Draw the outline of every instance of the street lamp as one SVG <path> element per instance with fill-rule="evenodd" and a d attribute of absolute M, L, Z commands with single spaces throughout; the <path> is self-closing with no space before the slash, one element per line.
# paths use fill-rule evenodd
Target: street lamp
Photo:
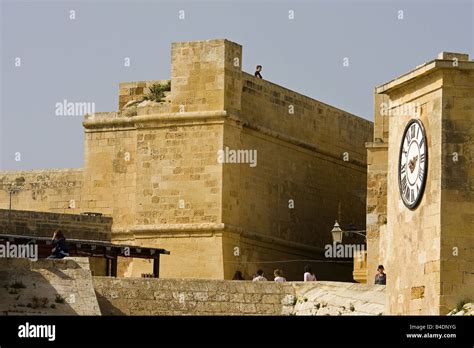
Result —
<path fill-rule="evenodd" d="M 11 212 L 12 206 L 12 198 L 13 194 L 20 192 L 22 190 L 19 187 L 15 186 L 11 186 L 9 190 L 9 209 Z"/>
<path fill-rule="evenodd" d="M 360 235 L 364 237 L 366 242 L 367 238 L 366 237 L 366 230 L 361 230 L 355 231 L 349 230 L 351 231 L 343 231 L 340 227 L 336 219 L 333 229 L 331 231 L 332 236 L 334 244 L 335 243 L 342 243 L 342 239 L 344 234 L 352 233 Z"/>
<path fill-rule="evenodd" d="M 13 194 L 17 193 L 21 191 L 21 188 L 13 185 L 9 188 L 9 204 L 8 223 L 8 228 L 9 234 L 11 231 L 11 218 L 12 202 L 12 198 Z"/>
<path fill-rule="evenodd" d="M 336 220 L 333 228 L 331 232 L 332 234 L 333 242 L 336 243 L 341 243 L 342 241 L 343 232 L 338 223 L 337 220 Z"/>

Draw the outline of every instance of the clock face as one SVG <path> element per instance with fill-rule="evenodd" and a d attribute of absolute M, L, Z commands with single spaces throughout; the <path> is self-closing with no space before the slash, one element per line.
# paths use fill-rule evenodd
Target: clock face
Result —
<path fill-rule="evenodd" d="M 425 186 L 427 173 L 427 163 L 428 157 L 426 136 L 424 128 L 422 124 L 419 120 L 412 119 L 408 123 L 404 131 L 401 141 L 399 159 L 399 188 L 402 201 L 409 209 L 415 209 L 421 200 Z"/>

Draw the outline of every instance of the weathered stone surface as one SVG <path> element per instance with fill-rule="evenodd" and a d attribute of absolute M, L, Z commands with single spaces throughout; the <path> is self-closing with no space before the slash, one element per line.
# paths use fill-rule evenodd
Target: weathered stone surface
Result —
<path fill-rule="evenodd" d="M 356 313 L 360 315 L 382 315 L 385 311 L 386 299 L 385 286 L 334 282 L 316 282 L 319 284 L 307 283 L 302 283 L 294 284 L 296 299 L 294 310 L 295 315 L 352 315 Z"/>
<path fill-rule="evenodd" d="M 58 260 L 49 260 L 41 259 L 37 261 L 31 261 L 27 259 L 10 259 L 0 258 L 0 272 L 3 276 L 0 279 L 0 315 L 101 315 L 98 303 L 92 283 L 92 278 L 88 258 L 75 257 Z M 116 290 L 106 290 L 107 298 L 116 299 L 120 296 Z"/>
<path fill-rule="evenodd" d="M 12 195 L 12 208 L 14 209 L 72 214 L 76 214 L 84 210 L 81 200 L 81 196 L 83 185 L 83 169 L 52 169 L 50 170 L 8 171 L 0 171 L 0 178 L 0 208 L 8 209 L 9 205 L 9 189 L 13 187 L 20 190 L 20 191 Z"/>
<path fill-rule="evenodd" d="M 171 255 L 162 257 L 160 275 L 164 277 L 222 279 L 230 279 L 238 268 L 248 280 L 260 266 L 268 274 L 272 274 L 275 264 L 258 265 L 258 261 L 324 258 L 321 249 L 331 241 L 330 231 L 338 215 L 344 216 L 343 227 L 351 222 L 362 229 L 365 222 L 366 170 L 365 142 L 370 140 L 373 126 L 371 122 L 242 71 L 242 47 L 234 42 L 219 40 L 174 43 L 171 48 L 171 80 L 122 82 L 119 89 L 119 108 L 117 112 L 97 113 L 84 117 L 85 147 L 84 169 L 78 170 L 11 173 L 0 173 L 0 183 L 5 187 L 17 181 L 29 189 L 14 197 L 14 207 L 20 209 L 64 212 L 70 199 L 77 201 L 73 212 L 94 211 L 113 217 L 112 238 L 114 242 L 164 248 L 171 251 Z M 352 270 L 349 264 L 315 262 L 311 265 L 320 279 L 352 280 Z M 219 163 L 217 151 L 227 147 L 231 149 L 257 151 L 257 163 Z M 151 264 L 142 260 L 119 260 L 118 276 L 139 276 L 144 273 L 151 273 Z M 153 84 L 169 83 L 172 87 L 162 103 L 145 102 L 124 108 L 127 103 L 141 100 Z M 305 262 L 292 262 L 284 268 L 288 280 L 300 280 Z M 8 194 L 0 189 L 0 207 L 7 208 Z M 234 255 L 236 248 L 240 250 L 239 256 Z"/>
<path fill-rule="evenodd" d="M 423 65 L 377 88 L 378 100 L 389 102 L 388 117 L 376 117 L 374 140 L 368 147 L 368 192 L 367 215 L 368 251 L 368 281 L 373 282 L 377 264 L 384 264 L 387 274 L 388 314 L 446 314 L 460 302 L 474 298 L 474 266 L 472 259 L 474 244 L 474 220 L 472 216 L 474 198 L 474 151 L 474 129 L 472 120 L 474 107 L 474 62 L 469 60 L 466 54 L 443 52 L 438 59 Z M 426 187 L 420 204 L 413 211 L 405 207 L 400 198 L 398 179 L 399 152 L 402 134 L 408 121 L 414 117 L 423 123 L 426 132 L 428 149 L 428 163 Z M 388 126 L 388 135 L 381 132 Z M 401 108 L 412 112 L 400 113 Z"/>
<path fill-rule="evenodd" d="M 94 277 L 94 283 L 102 312 L 106 315 L 115 315 L 119 313 L 129 313 L 133 315 L 379 315 L 383 313 L 385 306 L 385 286 L 334 282 L 289 282 L 285 283 L 265 282 L 257 283 L 246 281 L 205 280 L 181 279 L 141 279 L 125 278 L 119 280 L 120 284 L 107 277 Z M 163 289 L 154 293 L 154 300 L 144 294 L 139 289 L 138 296 L 132 304 L 129 300 L 131 284 L 138 289 L 146 287 L 150 282 L 156 284 L 151 287 Z M 225 287 L 230 293 L 219 293 L 214 290 Z M 202 291 L 190 291 L 199 287 Z"/>
<path fill-rule="evenodd" d="M 447 314 L 450 316 L 454 315 L 459 316 L 474 316 L 474 304 L 472 303 L 467 303 L 462 306 L 462 307 L 458 309 L 458 308 L 453 309 L 452 311 Z"/>
<path fill-rule="evenodd" d="M 60 228 L 66 233 L 66 237 L 70 239 L 103 240 L 110 240 L 111 236 L 112 218 L 108 217 L 46 212 L 41 211 L 15 210 L 0 209 L 0 233 L 44 237 L 51 237 L 56 229 Z"/>

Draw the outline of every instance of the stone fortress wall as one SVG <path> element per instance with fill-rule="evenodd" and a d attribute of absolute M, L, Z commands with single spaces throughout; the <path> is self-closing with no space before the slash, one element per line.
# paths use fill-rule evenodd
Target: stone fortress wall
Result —
<path fill-rule="evenodd" d="M 13 197 L 14 208 L 50 211 L 62 209 L 76 213 L 87 211 L 99 212 L 113 217 L 112 241 L 164 248 L 171 251 L 171 255 L 163 258 L 161 276 L 230 279 L 236 269 L 241 269 L 248 278 L 261 266 L 260 261 L 303 259 L 321 259 L 324 245 L 331 242 L 330 232 L 335 219 L 339 219 L 343 229 L 351 223 L 361 230 L 365 224 L 366 168 L 365 142 L 371 139 L 373 123 L 264 80 L 258 79 L 242 71 L 242 46 L 226 40 L 173 43 L 171 53 L 171 90 L 165 94 L 164 102 L 128 107 L 127 103 L 140 100 L 152 83 L 166 84 L 169 80 L 141 81 L 120 84 L 119 111 L 88 115 L 85 119 L 85 161 L 83 170 L 52 171 L 22 173 L 2 172 L 3 188 L 18 180 L 26 180 L 21 184 L 26 189 Z M 352 269 L 349 263 L 314 262 L 312 266 L 322 279 L 352 280 Z M 217 163 L 217 151 L 226 147 L 237 150 L 257 150 L 257 165 Z M 151 266 L 145 260 L 119 264 L 119 274 L 137 276 L 150 272 Z M 289 279 L 299 279 L 305 262 L 282 265 Z M 33 182 L 39 180 L 36 175 L 42 175 L 44 190 L 33 194 Z M 8 194 L 0 190 L 2 208 L 7 208 Z M 275 265 L 262 265 L 268 275 Z M 71 200 L 75 202 L 74 208 L 68 208 Z M 64 180 L 70 188 L 61 187 Z"/>
<path fill-rule="evenodd" d="M 378 315 L 383 312 L 385 305 L 385 286 L 331 282 L 298 282 L 286 283 L 216 280 L 93 277 L 89 268 L 88 258 L 75 257 L 58 260 L 39 260 L 35 262 L 25 259 L 0 259 L 0 315 L 329 315 Z"/>
<path fill-rule="evenodd" d="M 94 277 L 93 280 L 100 307 L 103 315 L 382 315 L 385 309 L 385 286 L 334 282 L 289 282 L 285 283 L 194 279 L 146 279 L 130 278 L 114 279 L 107 277 Z"/>
<path fill-rule="evenodd" d="M 258 79 L 242 71 L 242 46 L 226 40 L 173 43 L 171 55 L 171 79 L 120 83 L 118 111 L 88 115 L 85 119 L 85 164 L 83 169 L 0 172 L 0 208 L 8 208 L 8 189 L 13 185 L 22 189 L 11 197 L 14 209 L 62 213 L 100 212 L 113 218 L 111 241 L 169 249 L 172 255 L 162 258 L 162 276 L 166 278 L 230 279 L 236 269 L 242 270 L 247 280 L 260 267 L 269 278 L 275 266 L 283 268 L 290 280 L 299 280 L 306 261 L 278 264 L 272 261 L 321 259 L 311 264 L 319 279 L 352 280 L 350 264 L 328 262 L 322 258 L 322 247 L 331 241 L 330 231 L 336 217 L 344 230 L 351 223 L 361 229 L 367 224 L 368 254 L 368 282 L 372 283 L 377 264 L 384 264 L 388 272 L 387 314 L 445 314 L 459 302 L 474 298 L 473 229 L 472 165 L 474 90 L 473 62 L 466 55 L 447 53 L 375 89 L 375 124 L 267 81 Z M 405 124 L 412 118 L 420 118 L 427 132 L 429 160 L 427 185 L 420 205 L 414 210 L 407 209 L 400 200 L 397 173 L 399 143 Z M 257 166 L 217 162 L 217 151 L 225 148 L 257 151 Z M 161 103 L 144 102 L 134 106 L 129 103 L 140 100 L 151 85 L 172 84 Z M 144 261 L 121 261 L 119 275 L 134 276 L 150 272 L 151 264 Z M 381 103 L 388 103 L 388 115 L 382 115 Z M 104 288 L 117 286 L 106 279 Z M 407 105 L 417 105 L 411 110 L 399 110 Z M 302 305 L 301 311 L 314 311 Z"/>
<path fill-rule="evenodd" d="M 241 47 L 226 41 L 175 43 L 172 51 L 171 110 L 179 113 L 168 115 L 168 109 L 139 110 L 137 122 L 143 123 L 138 131 L 137 160 L 145 163 L 137 180 L 137 187 L 144 185 L 143 195 L 136 197 L 136 217 L 138 226 L 130 227 L 135 236 L 185 255 L 187 260 L 179 259 L 183 274 L 189 273 L 186 264 L 193 268 L 195 276 L 214 277 L 208 271 L 210 263 L 224 263 L 223 272 L 225 278 L 230 278 L 237 267 L 249 277 L 255 270 L 256 264 L 245 264 L 254 260 L 309 259 L 321 254 L 321 250 L 306 247 L 329 242 L 330 235 L 321 233 L 316 230 L 330 231 L 340 205 L 347 204 L 340 209 L 347 222 L 357 223 L 357 217 L 364 208 L 365 186 L 365 153 L 362 146 L 371 127 L 369 122 L 271 83 L 253 78 L 234 66 L 234 57 L 241 59 Z M 226 147 L 233 149 L 255 149 L 259 155 L 257 168 L 246 165 L 219 165 L 216 161 L 216 151 Z M 349 162 L 342 161 L 343 151 L 349 149 Z M 301 273 L 302 263 L 288 273 Z M 288 209 L 290 199 L 295 201 L 295 209 Z M 324 273 L 324 266 L 315 263 L 314 267 Z M 163 117 L 150 116 L 152 112 L 164 113 Z M 344 146 L 349 140 L 361 146 Z M 240 251 L 239 258 L 233 257 L 236 246 Z M 290 105 L 294 106 L 295 113 L 290 115 L 288 111 Z M 334 148 L 336 135 L 339 140 L 340 148 Z M 179 208 L 179 200 L 185 201 L 185 208 Z M 349 194 L 353 199 L 341 199 Z M 313 124 L 310 130 L 305 126 L 309 123 Z M 164 259 L 164 265 L 173 258 Z M 222 90 L 230 85 L 231 91 Z M 207 249 L 207 256 L 200 257 Z"/>
<path fill-rule="evenodd" d="M 49 212 L 77 214 L 84 211 L 82 204 L 83 169 L 50 169 L 46 170 L 10 171 L 0 171 L 0 209 L 9 209 L 9 190 L 12 186 L 20 188 L 20 191 L 12 195 L 12 209 Z"/>
<path fill-rule="evenodd" d="M 86 215 L 57 213 L 23 210 L 16 210 L 0 209 L 0 233 L 5 234 L 42 237 L 52 238 L 53 234 L 56 229 L 62 229 L 68 232 L 68 239 L 99 240 L 111 240 L 111 234 L 112 218 L 103 216 L 92 216 Z"/>

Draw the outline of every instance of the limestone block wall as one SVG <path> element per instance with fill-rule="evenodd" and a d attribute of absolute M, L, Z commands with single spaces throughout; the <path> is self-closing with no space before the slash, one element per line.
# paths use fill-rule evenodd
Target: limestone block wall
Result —
<path fill-rule="evenodd" d="M 347 227 L 351 223 L 359 229 L 365 229 L 366 170 L 352 163 L 305 148 L 286 141 L 279 140 L 255 130 L 237 126 L 229 122 L 224 129 L 224 146 L 233 149 L 246 149 L 257 152 L 257 165 L 225 163 L 223 171 L 223 222 L 231 225 L 238 226 L 246 231 L 307 245 L 323 248 L 325 244 L 332 243 L 332 237 L 330 233 L 336 219 L 340 219 L 343 227 Z"/>
<path fill-rule="evenodd" d="M 467 55 L 442 53 L 437 60 L 427 63 L 389 83 L 378 88 L 378 92 L 388 94 L 393 105 L 415 104 L 419 115 L 403 115 L 396 113 L 397 117 L 391 117 L 388 162 L 387 231 L 380 235 L 380 256 L 394 270 L 388 275 L 389 312 L 394 313 L 427 314 L 445 314 L 459 302 L 468 300 L 473 295 L 472 274 L 474 270 L 472 259 L 472 222 L 471 172 L 472 162 L 470 149 L 472 145 L 472 115 L 474 78 L 472 61 L 468 61 Z M 421 204 L 414 210 L 405 209 L 399 198 L 397 179 L 398 152 L 401 135 L 407 120 L 419 116 L 425 127 L 428 141 L 428 171 L 427 184 Z M 460 62 L 452 63 L 455 55 Z"/>
<path fill-rule="evenodd" d="M 84 190 L 84 202 L 91 209 L 115 216 L 114 229 L 126 230 L 130 225 L 138 225 L 215 222 L 220 219 L 220 169 L 216 154 L 222 143 L 222 123 L 205 118 L 222 117 L 225 106 L 224 99 L 231 105 L 237 104 L 230 97 L 224 98 L 224 74 L 231 74 L 234 68 L 232 57 L 240 52 L 240 46 L 225 40 L 209 40 L 208 41 L 173 43 L 172 48 L 171 87 L 172 111 L 160 117 L 159 112 L 149 117 L 138 115 L 125 115 L 121 113 L 100 113 L 86 118 L 85 155 L 86 184 Z M 119 98 L 122 104 L 143 97 L 146 87 L 161 81 L 144 81 L 121 84 Z M 179 200 L 184 201 L 184 207 L 178 208 Z M 232 84 L 232 77 L 228 76 L 226 84 Z M 220 110 L 220 114 L 210 115 L 215 110 Z M 238 74 L 240 65 L 235 68 Z"/>
<path fill-rule="evenodd" d="M 334 282 L 289 282 L 285 283 L 217 280 L 92 277 L 87 258 L 68 258 L 60 260 L 40 260 L 33 262 L 26 259 L 0 259 L 0 313 L 4 315 L 254 315 L 380 315 L 384 309 L 385 290 L 384 286 Z"/>
<path fill-rule="evenodd" d="M 96 113 L 85 117 L 85 169 L 77 173 L 78 181 L 73 194 L 78 194 L 77 213 L 86 211 L 99 212 L 113 217 L 112 240 L 118 242 L 162 247 L 171 251 L 172 255 L 163 258 L 163 275 L 188 277 L 199 276 L 215 278 L 232 276 L 234 269 L 223 265 L 234 238 L 230 233 L 245 234 L 246 249 L 255 251 L 251 261 L 258 261 L 261 256 L 273 260 L 283 255 L 278 251 L 272 255 L 271 241 L 259 248 L 255 235 L 267 237 L 280 242 L 294 243 L 284 257 L 288 259 L 319 257 L 320 248 L 330 240 L 330 231 L 335 219 L 341 217 L 343 227 L 351 222 L 362 229 L 364 224 L 365 166 L 366 156 L 363 143 L 371 137 L 372 124 L 353 115 L 242 72 L 242 46 L 226 40 L 173 43 L 171 55 L 171 90 L 166 108 L 154 107 L 123 110 L 125 103 L 143 98 L 147 87 L 162 80 L 132 82 L 120 84 L 118 112 Z M 245 164 L 235 165 L 218 163 L 217 151 L 225 146 L 257 150 L 259 154 L 257 168 L 250 168 Z M 145 273 L 149 266 L 137 261 L 135 267 L 127 260 L 119 273 L 130 275 Z M 26 209 L 36 209 L 37 204 L 29 205 L 29 197 L 25 197 Z M 296 279 L 300 277 L 300 265 L 290 275 Z M 48 212 L 57 203 L 44 203 Z M 288 114 L 290 104 L 294 107 L 294 114 Z M 294 201 L 295 209 L 289 209 L 290 200 Z M 249 274 L 254 270 L 250 267 L 243 270 Z"/>
<path fill-rule="evenodd" d="M 30 210 L 61 213 L 78 213 L 83 211 L 82 199 L 83 177 L 83 169 L 50 169 L 48 170 L 8 171 L 0 171 L 0 208 L 5 209 L 9 209 L 9 190 L 13 186 L 20 189 L 20 191 L 12 195 L 12 209 L 25 210 Z"/>
<path fill-rule="evenodd" d="M 179 228 L 167 227 L 166 225 L 160 228 L 152 227 L 148 230 L 141 230 L 134 233 L 135 238 L 134 243 L 151 247 L 155 247 L 164 248 L 170 251 L 171 255 L 162 255 L 160 259 L 160 278 L 173 278 L 177 277 L 184 278 L 224 279 L 224 271 L 223 246 L 222 232 L 210 227 L 203 226 L 194 230 L 190 227 L 183 226 Z M 133 259 L 133 263 L 130 263 L 129 258 L 125 258 L 119 270 L 119 276 L 138 277 L 145 273 L 152 273 L 152 263 L 144 260 Z"/>
<path fill-rule="evenodd" d="M 366 284 L 373 284 L 372 280 L 368 282 L 367 275 L 367 250 L 363 250 L 365 251 L 360 251 L 356 252 L 354 257 L 353 258 L 354 265 L 353 270 L 353 278 L 356 282 Z"/>
<path fill-rule="evenodd" d="M 316 273 L 319 280 L 326 280 L 353 281 L 352 270 L 352 259 L 339 259 L 335 261 L 324 259 L 320 248 L 307 246 L 269 237 L 239 232 L 223 224 L 199 224 L 195 230 L 185 225 L 178 228 L 172 226 L 159 228 L 151 226 L 149 230 L 134 231 L 135 238 L 134 243 L 147 246 L 164 248 L 171 251 L 171 255 L 165 255 L 161 257 L 160 278 L 175 278 L 232 279 L 236 270 L 241 271 L 246 279 L 251 279 L 259 267 L 263 269 L 268 279 L 273 279 L 273 271 L 276 267 L 283 269 L 286 279 L 294 281 L 302 280 L 304 266 L 309 264 Z M 137 277 L 144 273 L 152 273 L 152 263 L 142 260 L 134 260 L 132 264 L 127 257 L 120 262 L 119 275 Z"/>
<path fill-rule="evenodd" d="M 310 265 L 318 280 L 333 280 L 353 282 L 353 266 L 352 259 L 341 259 L 333 260 L 324 258 L 322 248 L 309 245 L 304 245 L 286 240 L 269 236 L 253 234 L 237 229 L 228 228 L 223 235 L 223 241 L 224 279 L 231 279 L 237 270 L 241 271 L 245 279 L 251 280 L 258 269 L 263 269 L 266 278 L 273 281 L 273 272 L 275 268 L 281 269 L 284 273 L 285 278 L 289 281 L 299 281 L 303 280 L 304 269 L 305 265 Z"/>
<path fill-rule="evenodd" d="M 374 130 L 373 141 L 379 143 L 388 143 L 389 133 L 390 111 L 398 107 L 395 105 L 391 104 L 389 96 L 382 93 L 377 93 L 376 88 L 374 91 Z"/>
<path fill-rule="evenodd" d="M 134 210 L 136 193 L 137 152 L 136 130 L 125 127 L 125 129 L 112 129 L 105 127 L 85 127 L 85 155 L 84 184 L 82 196 L 84 210 L 103 213 L 114 217 L 114 228 L 135 224 Z"/>
<path fill-rule="evenodd" d="M 377 93 L 375 88 L 374 95 L 374 132 L 372 141 L 366 143 L 367 155 L 367 209 L 366 213 L 367 247 L 367 268 L 366 272 L 368 285 L 373 283 L 378 265 L 383 263 L 380 257 L 380 235 L 386 229 L 387 217 L 387 180 L 388 158 L 388 147 L 389 133 L 390 111 L 394 106 L 390 104 L 390 98 L 386 95 L 382 93 Z"/>
<path fill-rule="evenodd" d="M 11 234 L 36 236 L 41 237 L 51 237 L 56 229 L 61 228 L 65 234 L 66 238 L 75 239 L 100 240 L 111 241 L 111 235 L 112 218 L 108 217 L 80 215 L 76 214 L 49 213 L 45 212 L 14 210 L 0 209 L 0 233 Z"/>
<path fill-rule="evenodd" d="M 137 136 L 137 162 L 139 166 L 139 173 L 136 180 L 136 224 L 141 225 L 214 223 L 221 221 L 222 183 L 222 167 L 217 161 L 216 153 L 222 142 L 222 125 L 202 120 L 197 120 L 192 122 L 163 122 L 158 128 L 144 127 L 139 130 Z"/>
<path fill-rule="evenodd" d="M 397 106 L 408 102 L 419 103 L 421 107 L 419 118 L 426 129 L 429 161 L 427 171 L 427 180 L 422 201 L 416 210 L 410 210 L 404 206 L 400 198 L 398 180 L 398 167 L 400 142 L 406 123 L 416 115 L 400 115 L 390 119 L 390 136 L 388 149 L 387 204 L 387 227 L 385 235 L 381 237 L 380 259 L 386 268 L 389 312 L 393 314 L 439 314 L 441 288 L 439 268 L 440 258 L 441 216 L 441 165 L 442 151 L 441 147 L 442 117 L 442 94 L 441 90 L 442 76 L 440 72 L 434 72 L 426 77 L 393 91 L 389 97 Z"/>
<path fill-rule="evenodd" d="M 184 279 L 155 279 L 137 278 L 115 279 L 107 277 L 93 277 L 94 285 L 101 310 L 103 315 L 381 315 L 385 305 L 385 287 L 333 282 L 314 282 L 308 283 L 298 282 L 286 283 L 239 281 Z"/>
<path fill-rule="evenodd" d="M 170 80 L 151 80 L 147 81 L 143 81 L 123 82 L 119 84 L 119 99 L 118 110 L 121 111 L 126 104 L 132 101 L 141 101 L 149 92 L 149 88 L 155 85 L 163 85 L 167 84 Z"/>
<path fill-rule="evenodd" d="M 243 315 L 277 315 L 288 314 L 293 310 L 294 294 L 292 287 L 268 282 L 267 284 L 250 282 L 188 279 L 139 279 L 135 278 L 115 279 L 104 277 L 94 277 L 94 285 L 101 310 L 104 315 Z"/>
<path fill-rule="evenodd" d="M 27 259 L 12 259 L 0 258 L 0 315 L 101 315 L 96 295 L 94 291 L 88 258 L 67 258 L 59 260 L 51 260 L 41 259 L 37 261 L 31 261 Z"/>
<path fill-rule="evenodd" d="M 474 298 L 474 153 L 474 63 L 470 61 L 471 70 L 462 70 L 450 69 L 443 72 L 443 91 L 442 102 L 443 112 L 442 135 L 441 182 L 441 262 L 440 266 L 442 294 L 440 313 L 446 313 L 453 308 L 460 302 Z"/>
<path fill-rule="evenodd" d="M 226 40 L 208 40 L 204 41 L 173 43 L 171 57 L 171 112 L 159 110 L 152 114 L 102 113 L 86 120 L 86 180 L 84 200 L 90 209 L 114 215 L 114 240 L 130 243 L 157 245 L 174 251 L 163 262 L 163 275 L 191 277 L 197 275 L 231 278 L 236 267 L 226 265 L 228 251 L 234 240 L 230 233 L 245 233 L 246 246 L 253 254 L 252 261 L 258 261 L 263 254 L 272 261 L 283 254 L 274 252 L 272 257 L 268 244 L 259 249 L 256 241 L 252 244 L 250 235 L 260 235 L 295 243 L 284 259 L 313 259 L 325 243 L 330 241 L 330 231 L 335 219 L 342 216 L 342 225 L 352 223 L 363 229 L 365 222 L 365 152 L 363 145 L 371 135 L 372 123 L 266 81 L 258 81 L 241 70 L 242 46 Z M 257 167 L 217 163 L 217 151 L 226 147 L 242 149 L 256 149 L 260 154 Z M 123 102 L 131 100 L 130 95 L 141 95 L 144 82 L 123 84 L 120 97 Z M 137 260 L 132 264 L 124 265 L 123 274 L 136 276 L 147 272 L 149 265 Z M 301 267 L 305 266 L 301 264 L 288 271 L 288 276 L 299 279 Z M 287 106 L 294 103 L 296 113 L 288 118 Z M 214 258 L 221 260 L 219 266 L 207 263 Z M 296 209 L 288 209 L 290 198 L 295 202 Z M 125 154 L 132 156 L 129 162 L 119 159 Z M 306 244 L 317 248 L 311 251 L 303 251 Z M 340 267 L 345 275 L 351 273 L 345 265 Z M 243 271 L 251 275 L 252 267 L 242 267 Z M 348 156 L 348 161 L 343 161 L 344 151 Z M 333 272 L 333 276 L 341 276 L 341 272 Z"/>
<path fill-rule="evenodd" d="M 259 79 L 247 73 L 242 73 L 242 97 L 240 117 L 251 125 L 259 127 L 265 130 L 271 130 L 276 137 L 295 139 L 302 143 L 314 146 L 317 152 L 329 155 L 342 161 L 344 152 L 349 153 L 349 163 L 356 163 L 365 167 L 367 155 L 365 149 L 365 142 L 371 141 L 373 132 L 373 123 L 342 110 L 336 108 L 265 80 Z"/>
<path fill-rule="evenodd" d="M 386 230 L 381 229 L 379 244 L 379 258 L 386 266 L 388 277 L 387 290 L 389 298 L 388 311 L 395 314 L 445 314 L 459 302 L 468 300 L 474 296 L 473 277 L 474 270 L 473 255 L 473 227 L 472 166 L 473 132 L 472 119 L 474 104 L 474 64 L 468 60 L 467 55 L 443 53 L 437 59 L 422 66 L 379 88 L 379 92 L 387 93 L 393 105 L 417 104 L 419 116 L 425 127 L 428 141 L 428 170 L 427 183 L 421 204 L 414 210 L 406 209 L 399 198 L 397 172 L 399 144 L 406 121 L 417 116 L 395 113 L 398 117 L 391 117 L 390 123 L 388 155 L 387 206 L 388 213 Z M 453 64 L 453 56 L 458 57 L 459 63 Z"/>
<path fill-rule="evenodd" d="M 367 215 L 366 219 L 367 239 L 367 248 L 368 252 L 367 259 L 367 280 L 369 284 L 373 283 L 377 268 L 379 264 L 383 264 L 383 260 L 380 256 L 380 235 L 386 229 L 387 217 L 387 179 L 388 157 L 388 143 L 384 142 L 372 142 L 367 144 L 368 157 L 367 162 Z"/>
<path fill-rule="evenodd" d="M 137 173 L 133 188 L 135 192 L 133 209 L 127 213 L 133 213 L 133 224 L 121 226 L 124 233 L 114 235 L 123 241 L 164 248 L 172 251 L 172 255 L 162 258 L 162 272 L 160 276 L 218 278 L 223 278 L 222 249 L 222 238 L 218 231 L 221 218 L 222 192 L 222 167 L 217 161 L 216 154 L 222 143 L 222 120 L 207 120 L 201 115 L 184 119 L 169 117 L 142 124 L 137 131 L 136 148 L 136 167 Z M 142 273 L 149 273 L 150 266 L 136 259 L 133 265 L 129 265 L 124 274 L 138 276 Z M 114 226 L 117 232 L 119 227 Z"/>
<path fill-rule="evenodd" d="M 206 111 L 240 109 L 240 97 L 242 49 L 240 45 L 223 39 L 213 40 L 173 43 L 171 55 L 172 66 L 171 71 L 171 99 L 172 103 L 171 112 L 185 112 Z"/>
<path fill-rule="evenodd" d="M 256 151 L 258 165 L 242 164 L 223 164 L 223 221 L 231 230 L 234 226 L 252 246 L 245 257 L 266 260 L 324 259 L 321 251 L 325 244 L 333 243 L 330 232 L 337 218 L 345 229 L 351 224 L 360 229 L 365 229 L 366 195 L 366 159 L 365 142 L 371 140 L 373 127 L 372 123 L 351 114 L 243 72 L 242 77 L 241 110 L 231 114 L 224 126 L 224 148 L 239 150 Z M 325 279 L 352 279 L 352 271 L 342 265 L 318 263 L 313 266 L 319 269 Z M 252 236 L 271 237 L 274 243 L 285 241 L 300 244 L 295 248 L 286 245 L 288 253 L 283 254 L 275 250 L 273 254 Z M 294 280 L 299 279 L 305 261 L 293 264 L 289 263 L 280 265 L 285 269 L 287 276 Z M 244 262 L 239 267 L 249 273 L 264 265 L 248 265 Z M 230 243 L 224 252 L 233 260 Z M 332 276 L 325 272 L 325 268 L 333 270 Z M 305 246 L 315 247 L 312 251 L 305 250 Z M 232 267 L 226 266 L 226 272 L 230 274 Z"/>
<path fill-rule="evenodd" d="M 223 220 L 228 231 L 224 246 L 225 260 L 231 260 L 226 266 L 226 279 L 230 279 L 237 268 L 250 276 L 258 269 L 268 267 L 268 275 L 272 274 L 274 268 L 282 268 L 289 279 L 299 280 L 305 264 L 311 264 L 323 280 L 352 280 L 352 272 L 347 262 L 338 264 L 328 262 L 322 251 L 325 245 L 333 242 L 330 232 L 337 218 L 345 229 L 350 223 L 362 230 L 365 226 L 365 196 L 366 174 L 364 169 L 352 164 L 273 137 L 230 121 L 224 125 L 224 148 L 249 150 L 257 152 L 257 165 L 227 163 L 223 165 Z M 315 260 L 319 259 L 325 262 L 312 262 L 307 261 L 266 264 L 259 264 L 255 261 Z M 234 248 L 239 248 L 239 256 L 235 256 Z"/>

